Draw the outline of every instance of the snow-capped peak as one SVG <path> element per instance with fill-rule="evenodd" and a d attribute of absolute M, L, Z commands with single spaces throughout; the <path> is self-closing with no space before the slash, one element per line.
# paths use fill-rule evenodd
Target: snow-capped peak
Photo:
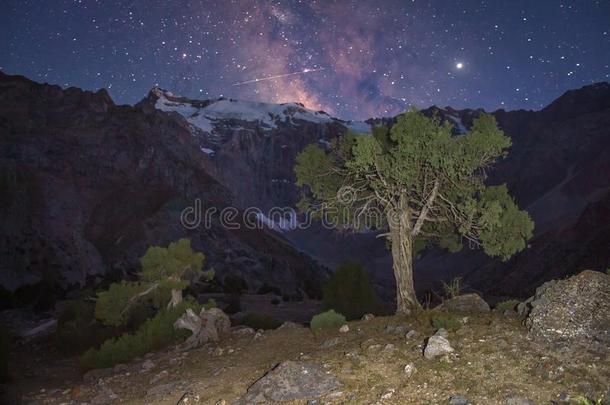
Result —
<path fill-rule="evenodd" d="M 334 118 L 322 111 L 314 111 L 306 108 L 300 103 L 287 103 L 277 104 L 229 99 L 222 98 L 202 101 L 192 100 L 175 95 L 168 91 L 155 87 L 150 92 L 156 97 L 155 108 L 163 111 L 179 113 L 192 125 L 208 133 L 213 133 L 215 126 L 221 121 L 232 120 L 257 123 L 263 131 L 277 129 L 279 123 L 290 123 L 298 125 L 298 121 L 306 121 L 321 124 L 337 122 L 358 132 L 366 132 L 371 131 L 367 124 L 356 122 L 345 122 Z"/>

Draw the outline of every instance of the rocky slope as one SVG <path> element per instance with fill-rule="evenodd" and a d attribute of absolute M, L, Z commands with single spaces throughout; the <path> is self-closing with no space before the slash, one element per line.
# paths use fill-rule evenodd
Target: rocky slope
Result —
<path fill-rule="evenodd" d="M 317 294 L 325 271 L 308 258 L 297 251 L 277 233 L 267 230 L 225 229 L 215 217 L 209 226 L 188 230 L 181 226 L 180 214 L 183 207 L 192 205 L 196 198 L 202 199 L 203 209 L 212 206 L 221 208 L 231 203 L 231 191 L 208 174 L 201 149 L 188 123 L 162 111 L 115 105 L 104 90 L 93 93 L 74 88 L 62 90 L 59 86 L 38 84 L 20 76 L 0 74 L 0 282 L 6 290 L 17 291 L 14 296 L 4 292 L 5 301 L 20 301 L 52 299 L 55 292 L 83 284 L 100 276 L 123 277 L 138 270 L 138 259 L 150 244 L 164 244 L 183 236 L 191 237 L 195 248 L 206 253 L 206 267 L 215 269 L 221 282 L 228 274 L 241 277 L 253 292 L 264 284 L 280 286 L 287 293 Z"/>

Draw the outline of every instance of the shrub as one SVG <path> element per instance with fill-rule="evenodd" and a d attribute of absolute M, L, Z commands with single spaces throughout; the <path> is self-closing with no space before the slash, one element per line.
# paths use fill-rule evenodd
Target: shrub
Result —
<path fill-rule="evenodd" d="M 314 316 L 310 322 L 310 328 L 314 331 L 325 329 L 334 328 L 338 328 L 345 324 L 346 320 L 345 316 L 332 309 Z"/>
<path fill-rule="evenodd" d="M 255 313 L 248 313 L 242 320 L 242 324 L 250 327 L 256 330 L 261 329 L 267 330 L 270 329 L 275 329 L 281 326 L 282 322 L 270 316 L 265 314 Z"/>
<path fill-rule="evenodd" d="M 362 266 L 352 263 L 345 263 L 339 267 L 335 273 L 330 278 L 323 290 L 323 304 L 325 309 L 333 309 L 345 315 L 350 320 L 359 318 L 366 313 L 379 313 L 381 306 L 380 301 L 371 284 Z"/>
<path fill-rule="evenodd" d="M 8 377 L 8 358 L 10 351 L 10 345 L 11 341 L 9 329 L 5 325 L 0 324 L 0 381 L 5 381 Z"/>
<path fill-rule="evenodd" d="M 460 321 L 450 316 L 444 315 L 437 315 L 431 318 L 431 322 L 432 326 L 436 329 L 442 328 L 448 330 L 457 330 L 460 326 Z"/>
<path fill-rule="evenodd" d="M 511 310 L 515 310 L 520 301 L 515 299 L 511 299 L 509 300 L 503 301 L 499 303 L 496 305 L 496 309 L 501 310 L 499 311 Z"/>
<path fill-rule="evenodd" d="M 181 341 L 188 337 L 190 332 L 186 330 L 175 330 L 172 325 L 183 314 L 187 308 L 192 308 L 197 314 L 200 310 L 200 306 L 192 299 L 186 299 L 176 307 L 160 310 L 155 317 L 148 320 L 133 334 L 124 334 L 117 338 L 107 340 L 97 349 L 90 349 L 81 356 L 81 364 L 85 369 L 110 367 L 116 364 L 127 362 L 150 351 L 159 349 Z"/>
<path fill-rule="evenodd" d="M 97 322 L 94 316 L 94 303 L 83 300 L 77 300 L 68 304 L 59 317 L 56 330 L 53 337 L 55 345 L 59 352 L 70 355 L 80 353 L 88 349 L 99 345 L 106 340 L 114 336 L 118 333 L 118 329 L 106 327 Z"/>
<path fill-rule="evenodd" d="M 460 277 L 456 277 L 450 281 L 449 284 L 442 282 L 443 288 L 444 293 L 447 298 L 453 298 L 461 294 L 462 289 L 461 284 L 461 279 Z"/>

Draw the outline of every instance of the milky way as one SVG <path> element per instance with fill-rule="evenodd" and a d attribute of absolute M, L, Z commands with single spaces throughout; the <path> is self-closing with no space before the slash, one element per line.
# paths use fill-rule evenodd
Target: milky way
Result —
<path fill-rule="evenodd" d="M 3 0 L 0 16 L 0 67 L 5 73 L 25 75 L 35 80 L 90 89 L 106 88 L 118 103 L 133 103 L 144 97 L 154 84 L 191 98 L 229 97 L 272 102 L 299 102 L 344 118 L 357 119 L 395 114 L 411 106 L 448 105 L 456 108 L 481 107 L 489 110 L 524 108 L 537 110 L 568 89 L 610 78 L 610 1 L 278 1 L 170 1 L 166 0 L 114 1 L 39 1 Z M 263 80 L 239 87 L 232 84 L 276 75 L 275 80 Z M 287 74 L 323 68 L 315 74 Z"/>

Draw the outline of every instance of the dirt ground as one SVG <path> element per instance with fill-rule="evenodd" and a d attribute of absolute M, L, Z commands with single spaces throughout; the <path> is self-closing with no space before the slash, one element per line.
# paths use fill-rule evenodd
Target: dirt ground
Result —
<path fill-rule="evenodd" d="M 12 353 L 13 381 L 4 387 L 8 403 L 64 404 L 81 403 L 175 404 L 184 397 L 188 403 L 217 404 L 227 403 L 244 396 L 249 386 L 282 360 L 304 360 L 321 365 L 341 382 L 341 388 L 318 400 L 317 404 L 448 404 L 450 396 L 463 395 L 474 404 L 506 404 L 508 399 L 530 399 L 534 404 L 577 403 L 572 400 L 580 394 L 594 399 L 610 392 L 610 362 L 606 355 L 579 349 L 568 350 L 549 347 L 530 339 L 525 328 L 517 317 L 493 312 L 488 314 L 460 316 L 462 324 L 457 330 L 449 332 L 448 339 L 455 351 L 452 355 L 432 360 L 425 359 L 422 354 L 425 340 L 435 332 L 430 322 L 433 312 L 427 311 L 412 317 L 377 317 L 372 320 L 349 322 L 349 332 L 343 333 L 334 330 L 315 335 L 306 327 L 286 328 L 264 332 L 261 337 L 234 335 L 218 345 L 208 345 L 189 352 L 180 352 L 174 349 L 148 355 L 129 364 L 87 375 L 86 380 L 82 378 L 75 359 L 61 359 L 44 343 L 19 347 Z M 405 325 L 419 333 L 417 337 L 410 338 L 387 331 L 388 325 Z M 407 364 L 414 366 L 416 370 L 410 377 L 404 372 Z M 304 404 L 308 401 L 299 401 L 290 404 Z"/>

